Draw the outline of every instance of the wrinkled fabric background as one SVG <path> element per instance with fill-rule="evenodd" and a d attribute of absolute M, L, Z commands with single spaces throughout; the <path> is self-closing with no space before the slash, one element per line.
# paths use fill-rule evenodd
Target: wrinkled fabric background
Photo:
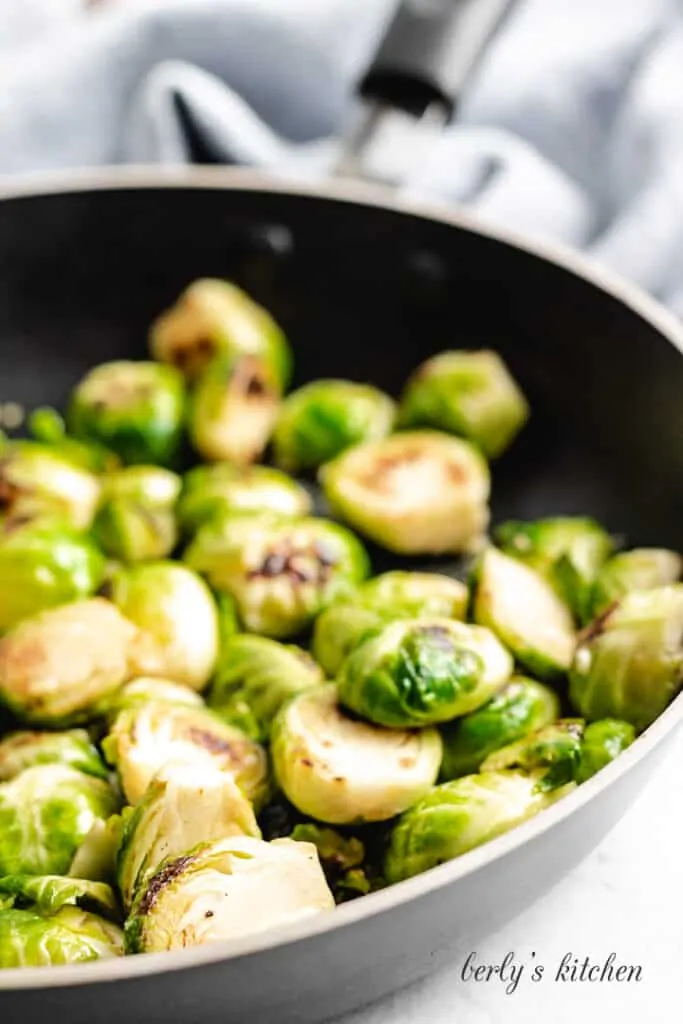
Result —
<path fill-rule="evenodd" d="M 307 178 L 324 174 L 335 153 L 334 138 L 348 123 L 354 108 L 353 86 L 395 4 L 392 0 L 103 0 L 84 14 L 84 0 L 2 0 L 0 19 L 0 174 L 126 162 L 177 163 L 191 160 L 186 125 L 199 132 L 211 157 L 221 162 L 247 164 Z M 522 0 L 469 83 L 457 123 L 445 132 L 404 184 L 407 191 L 463 203 L 495 222 L 578 246 L 640 284 L 679 313 L 683 313 L 683 0 Z"/>

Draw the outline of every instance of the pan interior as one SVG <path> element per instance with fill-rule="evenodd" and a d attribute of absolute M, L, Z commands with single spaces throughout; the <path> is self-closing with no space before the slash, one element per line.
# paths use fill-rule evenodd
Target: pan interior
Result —
<path fill-rule="evenodd" d="M 445 348 L 492 347 L 503 355 L 531 401 L 532 417 L 520 440 L 493 467 L 493 520 L 561 513 L 593 514 L 631 546 L 653 544 L 683 548 L 683 368 L 679 351 L 637 314 L 581 278 L 536 256 L 464 228 L 402 212 L 330 199 L 236 189 L 112 189 L 10 199 L 0 203 L 0 402 L 62 405 L 73 382 L 92 364 L 115 358 L 145 358 L 148 323 L 195 277 L 222 276 L 236 280 L 272 311 L 285 328 L 295 351 L 296 384 L 325 375 L 373 382 L 397 396 L 408 373 L 424 358 Z M 375 551 L 375 569 L 385 569 L 391 561 Z"/>

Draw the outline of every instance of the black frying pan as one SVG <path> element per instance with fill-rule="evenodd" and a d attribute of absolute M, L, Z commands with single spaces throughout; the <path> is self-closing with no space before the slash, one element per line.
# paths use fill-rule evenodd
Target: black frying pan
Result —
<path fill-rule="evenodd" d="M 395 392 L 418 361 L 446 347 L 486 345 L 500 351 L 529 397 L 534 416 L 521 437 L 495 468 L 493 519 L 579 512 L 595 515 L 631 545 L 666 545 L 683 551 L 683 328 L 641 293 L 590 268 L 578 257 L 479 228 L 457 213 L 413 208 L 366 188 L 339 185 L 312 191 L 269 183 L 245 171 L 206 170 L 189 172 L 122 171 L 18 187 L 0 201 L 0 401 L 61 404 L 73 382 L 93 363 L 124 356 L 144 356 L 147 325 L 196 276 L 232 277 L 272 310 L 293 341 L 299 382 L 320 376 L 353 376 Z M 303 1023 L 328 1018 L 378 997 L 447 962 L 455 946 L 478 941 L 539 897 L 596 844 L 626 809 L 657 763 L 683 713 L 683 695 L 614 764 L 537 818 L 451 863 L 305 923 L 238 942 L 65 968 L 6 971 L 0 974 L 1 1019 L 13 1022 L 47 1016 L 75 1024 L 117 1024 L 144 1019 L 149 1024 Z M 428 107 L 436 95 L 426 75 Z M 386 80 L 396 86 L 396 67 Z"/>

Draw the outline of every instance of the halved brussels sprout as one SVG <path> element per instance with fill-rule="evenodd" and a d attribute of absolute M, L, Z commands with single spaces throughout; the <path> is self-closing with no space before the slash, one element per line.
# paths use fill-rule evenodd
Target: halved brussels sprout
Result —
<path fill-rule="evenodd" d="M 234 636 L 223 648 L 218 667 L 207 698 L 208 704 L 224 718 L 241 729 L 255 740 L 263 742 L 268 740 L 272 720 L 282 704 L 294 694 L 325 681 L 321 669 L 305 651 L 293 645 L 284 645 L 268 638 L 247 634 Z"/>
<path fill-rule="evenodd" d="M 57 732 L 15 732 L 0 739 L 0 781 L 8 781 L 27 768 L 43 764 L 59 764 L 68 766 L 89 775 L 104 779 L 108 779 L 108 771 L 85 729 Z"/>
<path fill-rule="evenodd" d="M 181 478 L 169 470 L 156 466 L 131 466 L 112 473 L 107 477 L 103 490 L 103 497 L 94 522 L 94 533 L 101 545 L 111 557 L 127 563 L 163 559 L 169 555 L 177 543 L 178 533 L 174 509 L 181 487 Z"/>
<path fill-rule="evenodd" d="M 246 629 L 277 639 L 289 638 L 305 628 L 326 605 L 350 592 L 369 572 L 369 559 L 362 545 L 352 533 L 339 525 L 316 518 L 289 519 L 273 515 L 244 513 L 228 515 L 202 525 L 183 557 L 191 567 L 206 576 L 214 589 L 232 595 L 236 601 L 240 618 Z"/>
<path fill-rule="evenodd" d="M 197 690 L 203 690 L 213 673 L 218 655 L 219 639 L 218 613 L 214 599 L 205 582 L 188 567 L 168 561 L 141 564 L 116 573 L 111 580 L 111 599 L 121 612 L 153 641 L 155 650 L 151 658 L 140 661 L 141 674 L 164 677 Z"/>
<path fill-rule="evenodd" d="M 543 576 L 521 562 L 490 546 L 482 555 L 475 574 L 474 618 L 476 622 L 491 629 L 512 652 L 517 659 L 530 673 L 550 682 L 563 675 L 571 665 L 576 643 L 574 624 L 569 608 Z"/>
<path fill-rule="evenodd" d="M 49 917 L 32 910 L 10 909 L 0 912 L 0 969 L 61 965 L 123 955 L 123 935 L 118 926 L 95 915 L 75 907 L 65 906 Z"/>
<path fill-rule="evenodd" d="M 616 554 L 605 563 L 599 573 L 592 592 L 592 613 L 594 618 L 603 613 L 613 604 L 632 591 L 648 590 L 675 583 L 680 579 L 683 566 L 683 560 L 679 554 L 667 549 L 641 548 Z"/>
<path fill-rule="evenodd" d="M 142 641 L 136 628 L 115 606 L 101 598 L 92 598 L 50 609 L 23 621 L 0 640 L 0 699 L 18 715 L 32 723 L 50 725 L 74 724 L 95 716 L 110 697 L 130 675 L 131 658 L 139 656 Z"/>
<path fill-rule="evenodd" d="M 388 395 L 371 385 L 336 379 L 318 379 L 301 387 L 286 398 L 280 411 L 273 437 L 275 463 L 291 472 L 317 468 L 353 445 L 382 438 L 391 433 L 396 417 L 396 404 Z"/>
<path fill-rule="evenodd" d="M 627 593 L 620 603 L 610 608 L 581 634 L 570 675 L 570 699 L 581 715 L 590 721 L 611 717 L 629 722 L 640 732 L 654 721 L 680 689 L 683 678 L 683 583 L 648 590 Z"/>
<path fill-rule="evenodd" d="M 499 355 L 491 350 L 473 351 L 445 351 L 429 359 L 417 368 L 407 382 L 400 404 L 400 423 L 406 427 L 427 426 L 457 434 L 477 444 L 489 459 L 501 455 L 508 447 L 528 420 L 530 410 L 527 400 Z"/>
<path fill-rule="evenodd" d="M 182 856 L 200 844 L 237 835 L 262 837 L 251 805 L 229 774 L 201 765 L 171 762 L 166 764 L 150 783 L 140 804 L 126 818 L 117 859 L 117 880 L 126 908 L 130 907 L 136 892 L 159 868 L 164 861 Z"/>
<path fill-rule="evenodd" d="M 444 749 L 440 778 L 446 781 L 476 772 L 488 756 L 495 751 L 552 722 L 560 716 L 560 703 L 556 694 L 546 686 L 533 680 L 516 675 L 487 703 L 472 713 L 445 725 L 441 731 Z"/>
<path fill-rule="evenodd" d="M 291 375 L 292 358 L 288 343 L 282 331 L 267 311 L 233 283 L 217 279 L 199 279 L 191 284 L 181 295 L 175 305 L 158 317 L 152 326 L 150 334 L 151 351 L 155 359 L 174 364 L 189 378 L 194 378 L 217 355 L 223 352 L 256 356 L 271 370 L 282 392 L 287 386 Z"/>
<path fill-rule="evenodd" d="M 295 922 L 334 907 L 334 900 L 325 880 L 315 848 L 312 844 L 283 839 L 268 842 L 248 836 L 234 836 L 203 845 L 162 868 L 141 891 L 125 927 L 126 950 L 130 953 L 163 951 L 241 937 Z"/>
<path fill-rule="evenodd" d="M 102 780 L 63 765 L 49 764 L 27 768 L 10 781 L 0 784 L 0 876 L 16 874 L 64 874 L 68 872 L 75 853 L 97 819 L 104 820 L 117 810 L 118 801 L 110 785 Z"/>
<path fill-rule="evenodd" d="M 468 588 L 459 581 L 438 573 L 408 572 L 396 570 L 384 573 L 362 584 L 346 601 L 333 604 L 319 615 L 314 626 L 312 649 L 315 657 L 330 678 L 334 678 L 348 654 L 373 631 L 384 623 L 397 619 L 429 616 L 465 619 L 468 601 Z"/>
<path fill-rule="evenodd" d="M 550 791 L 575 781 L 581 757 L 585 722 L 581 719 L 561 719 L 534 732 L 490 754 L 481 765 L 482 772 L 512 769 L 535 773 L 538 789 L 545 791 Z"/>
<path fill-rule="evenodd" d="M 113 890 L 109 885 L 84 879 L 68 878 L 56 875 L 19 875 L 7 875 L 0 879 L 0 898 L 9 897 L 16 908 L 33 909 L 42 914 L 48 915 L 56 912 L 66 906 L 73 906 L 116 920 L 119 915 L 119 905 Z"/>
<path fill-rule="evenodd" d="M 271 734 L 271 754 L 276 778 L 287 799 L 303 813 L 324 822 L 341 825 L 390 819 L 421 799 L 434 783 L 438 774 L 442 751 L 439 733 L 432 729 L 414 730 L 384 729 L 353 718 L 339 705 L 335 684 L 329 684 L 303 692 L 284 705 L 273 723 Z"/>
<path fill-rule="evenodd" d="M 614 719 L 604 719 L 589 724 L 584 731 L 580 758 L 576 774 L 576 782 L 582 783 L 595 774 L 617 757 L 635 741 L 636 735 L 635 728 L 629 723 Z"/>
<path fill-rule="evenodd" d="M 269 786 L 267 761 L 264 749 L 236 728 L 224 722 L 207 708 L 150 700 L 121 711 L 115 719 L 108 735 L 101 745 L 108 762 L 115 766 L 127 801 L 134 805 L 139 803 L 153 778 L 169 761 L 229 772 L 258 811 L 267 798 Z"/>
<path fill-rule="evenodd" d="M 420 802 L 402 816 L 392 831 L 385 861 L 385 874 L 390 884 L 412 877 L 459 856 L 505 833 L 532 817 L 569 792 L 573 784 L 551 791 L 543 791 L 535 774 L 510 771 L 486 772 L 466 776 L 437 786 Z"/>
<path fill-rule="evenodd" d="M 77 438 L 102 444 L 114 451 L 128 464 L 151 464 L 167 465 L 173 462 L 182 438 L 185 414 L 185 387 L 183 377 L 175 368 L 152 362 L 137 362 L 123 360 L 100 365 L 89 371 L 74 390 L 68 407 L 67 422 L 70 432 Z"/>
<path fill-rule="evenodd" d="M 76 531 L 90 528 L 100 495 L 100 482 L 95 475 L 68 457 L 44 445 L 28 441 L 19 441 L 4 446 L 0 452 L 0 515 L 6 528 L 47 515 L 51 519 L 65 519 Z"/>
<path fill-rule="evenodd" d="M 189 432 L 192 443 L 197 452 L 208 461 L 228 461 L 244 466 L 257 461 L 262 455 L 268 443 L 275 424 L 280 403 L 280 391 L 272 374 L 261 361 L 252 356 L 224 354 L 215 358 L 203 372 L 196 383 L 189 412 Z"/>
<path fill-rule="evenodd" d="M 511 521 L 501 524 L 494 533 L 497 544 L 503 552 L 520 560 L 541 574 L 552 584 L 581 623 L 591 618 L 592 588 L 601 567 L 614 549 L 613 539 L 594 519 L 583 517 L 554 517 L 529 522 Z"/>
<path fill-rule="evenodd" d="M 178 507 L 178 513 L 181 524 L 187 532 L 193 532 L 206 521 L 218 515 L 233 512 L 270 512 L 294 517 L 307 515 L 311 509 L 311 498 L 305 488 L 279 470 L 264 466 L 237 466 L 230 463 L 217 463 L 212 465 L 197 466 L 186 474 Z"/>
<path fill-rule="evenodd" d="M 0 531 L 0 632 L 6 632 L 20 621 L 46 609 L 90 596 L 102 583 L 105 571 L 105 558 L 90 538 L 77 532 L 65 522 L 40 517 L 36 520 L 21 524 L 15 523 L 10 530 Z"/>
<path fill-rule="evenodd" d="M 354 649 L 342 666 L 338 677 L 339 699 L 342 704 L 369 721 L 389 727 L 416 727 L 444 722 L 476 710 L 492 698 L 510 678 L 513 668 L 513 659 L 490 630 L 448 619 L 424 617 L 395 622 L 385 626 Z"/>
<path fill-rule="evenodd" d="M 395 553 L 417 555 L 471 552 L 479 547 L 489 522 L 490 477 L 487 464 L 478 451 L 467 442 L 433 431 L 424 430 L 397 434 L 379 441 L 370 441 L 351 448 L 320 469 L 319 476 L 325 495 L 334 513 L 378 544 Z"/>

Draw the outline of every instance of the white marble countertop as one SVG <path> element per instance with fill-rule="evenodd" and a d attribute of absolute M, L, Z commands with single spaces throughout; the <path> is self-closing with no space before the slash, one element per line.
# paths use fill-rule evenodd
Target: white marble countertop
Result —
<path fill-rule="evenodd" d="M 340 1024 L 503 1024 L 577 1024 L 589 1024 L 638 1021 L 648 1024 L 670 1024 L 680 1017 L 683 992 L 683 732 L 681 729 L 670 754 L 620 823 L 584 862 L 528 911 L 477 947 L 478 960 L 499 965 L 507 953 L 514 953 L 516 963 L 526 965 L 513 992 L 507 993 L 499 980 L 481 983 L 461 981 L 461 973 L 470 949 L 462 949 L 450 967 L 375 1006 L 344 1018 Z M 557 969 L 566 953 L 601 964 L 614 951 L 617 964 L 641 965 L 641 981 L 574 983 L 553 980 Z M 540 983 L 531 982 L 532 966 L 537 963 L 545 964 L 544 975 Z"/>

